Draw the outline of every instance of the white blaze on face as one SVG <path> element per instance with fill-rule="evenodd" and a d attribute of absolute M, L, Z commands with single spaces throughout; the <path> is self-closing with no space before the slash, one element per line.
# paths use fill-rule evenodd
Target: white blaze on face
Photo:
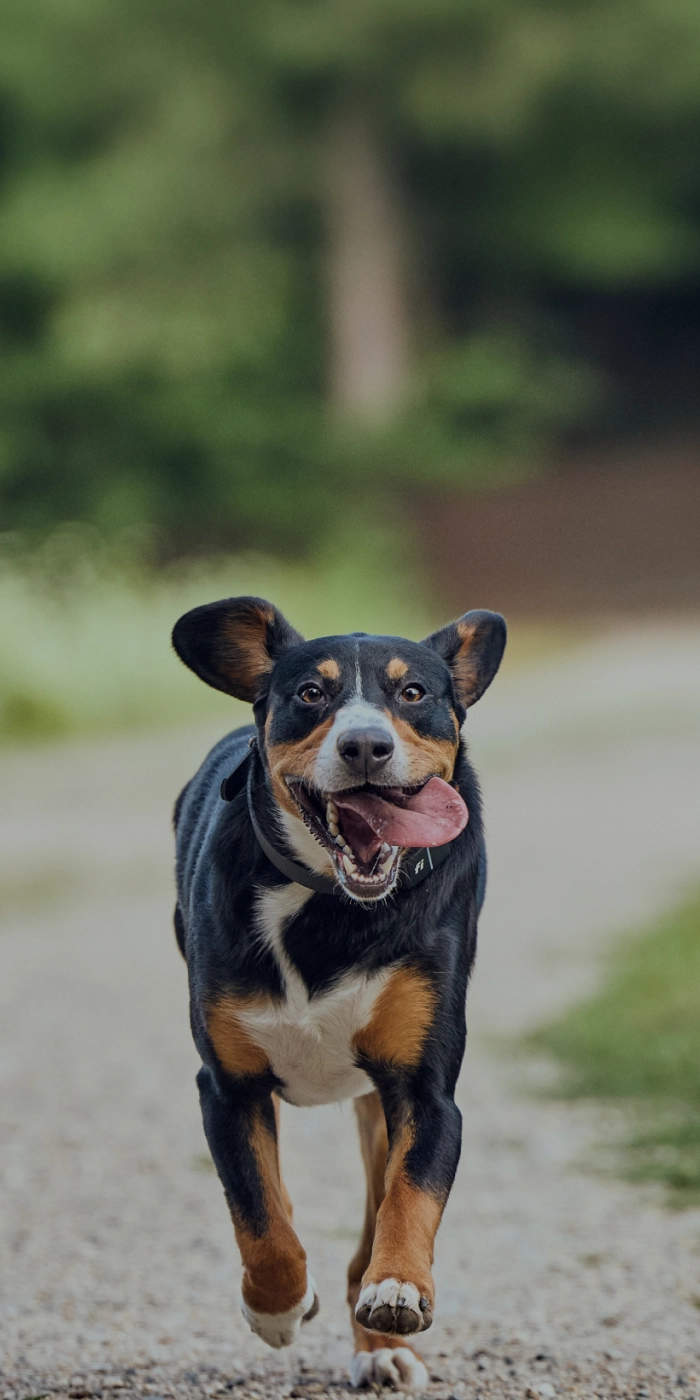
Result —
<path fill-rule="evenodd" d="M 355 694 L 338 710 L 333 723 L 320 748 L 314 768 L 313 779 L 315 786 L 323 792 L 330 793 L 352 787 L 356 781 L 338 752 L 338 743 L 346 733 L 356 730 L 370 729 L 384 732 L 393 743 L 394 749 L 392 756 L 381 769 L 381 785 L 400 787 L 410 785 L 408 756 L 405 745 L 385 712 L 378 706 L 372 704 Z"/>

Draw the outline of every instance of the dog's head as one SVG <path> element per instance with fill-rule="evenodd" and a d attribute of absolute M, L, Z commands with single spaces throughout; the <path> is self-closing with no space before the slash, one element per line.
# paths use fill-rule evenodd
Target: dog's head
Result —
<path fill-rule="evenodd" d="M 263 764 L 287 835 L 304 860 L 317 869 L 332 870 L 350 897 L 364 901 L 385 897 L 395 888 L 405 848 L 442 845 L 462 831 L 468 816 L 463 800 L 450 785 L 459 749 L 461 723 L 495 676 L 505 647 L 506 625 L 499 613 L 472 611 L 418 643 L 399 638 L 356 634 L 305 641 L 268 601 L 246 597 L 221 601 L 189 611 L 176 624 L 172 640 L 179 657 L 209 685 L 253 704 Z"/>

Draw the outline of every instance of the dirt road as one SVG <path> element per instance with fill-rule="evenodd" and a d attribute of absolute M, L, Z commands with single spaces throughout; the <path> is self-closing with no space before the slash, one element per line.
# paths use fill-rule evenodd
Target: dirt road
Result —
<path fill-rule="evenodd" d="M 307 1394 L 345 1387 L 350 1348 L 343 1279 L 361 1217 L 361 1173 L 350 1107 L 284 1111 L 283 1162 L 323 1307 L 297 1347 L 273 1354 L 247 1332 L 236 1303 L 238 1266 L 228 1215 L 205 1149 L 193 1080 L 198 1065 L 188 1032 L 185 971 L 172 939 L 169 813 L 173 797 L 215 736 L 200 731 L 6 754 L 0 760 L 0 1076 L 2 1081 L 0 1163 L 0 1398 L 48 1394 L 181 1396 Z M 522 1092 L 523 1066 L 494 1051 L 493 1038 L 534 1025 L 590 986 L 609 936 L 654 911 L 700 874 L 700 627 L 659 625 L 609 635 L 496 686 L 469 718 L 472 751 L 484 783 L 490 845 L 490 883 L 469 1007 L 470 1043 L 460 1088 L 466 1143 L 457 1181 L 437 1243 L 437 1320 L 424 1345 L 436 1397 L 559 1395 L 700 1396 L 700 1212 L 670 1213 L 653 1192 L 582 1169 L 603 1125 L 598 1110 L 530 1098 Z"/>

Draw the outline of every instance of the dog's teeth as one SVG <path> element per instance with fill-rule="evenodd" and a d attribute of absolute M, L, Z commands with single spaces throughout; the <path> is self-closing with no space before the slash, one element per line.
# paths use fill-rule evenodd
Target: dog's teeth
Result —
<path fill-rule="evenodd" d="M 328 831 L 334 838 L 338 836 L 339 828 L 336 822 L 330 821 L 328 823 Z"/>
<path fill-rule="evenodd" d="M 335 835 L 335 844 L 342 849 L 347 847 L 347 843 L 342 834 L 339 833 Z"/>
<path fill-rule="evenodd" d="M 385 875 L 389 872 L 393 864 L 394 858 L 393 854 L 390 850 L 389 855 L 384 860 L 379 862 L 379 868 Z"/>
<path fill-rule="evenodd" d="M 326 808 L 326 819 L 328 826 L 332 822 L 337 824 L 338 818 L 338 810 L 334 802 L 328 798 Z"/>
<path fill-rule="evenodd" d="M 347 874 L 356 874 L 356 868 L 353 861 L 345 852 L 342 857 L 343 864 Z"/>

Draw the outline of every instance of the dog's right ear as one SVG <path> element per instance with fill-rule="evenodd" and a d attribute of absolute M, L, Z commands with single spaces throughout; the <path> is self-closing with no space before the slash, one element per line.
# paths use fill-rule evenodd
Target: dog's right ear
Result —
<path fill-rule="evenodd" d="M 184 663 L 209 685 L 245 701 L 254 702 L 278 655 L 287 647 L 300 643 L 304 640 L 272 604 L 254 596 L 228 599 L 195 608 L 182 616 L 173 629 L 172 640 L 175 651 Z"/>

